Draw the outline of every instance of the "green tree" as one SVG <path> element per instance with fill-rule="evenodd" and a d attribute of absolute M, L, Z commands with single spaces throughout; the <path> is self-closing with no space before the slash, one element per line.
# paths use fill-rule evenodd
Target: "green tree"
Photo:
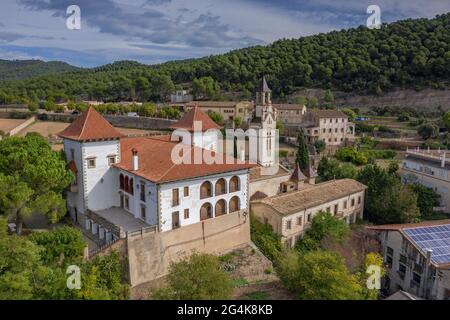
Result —
<path fill-rule="evenodd" d="M 448 130 L 450 131 L 450 111 L 448 111 L 443 117 L 442 119 L 443 123 L 447 129 Z"/>
<path fill-rule="evenodd" d="M 321 181 L 326 181 L 336 179 L 342 179 L 346 178 L 355 179 L 358 171 L 354 165 L 350 163 L 341 163 L 333 158 L 323 157 L 319 163 L 318 170 L 318 174 Z"/>
<path fill-rule="evenodd" d="M 223 124 L 224 120 L 223 116 L 220 113 L 212 111 L 207 113 L 209 114 L 208 115 L 216 124 L 221 125 Z"/>
<path fill-rule="evenodd" d="M 337 254 L 325 251 L 313 251 L 300 255 L 293 251 L 286 254 L 280 261 L 278 269 L 278 274 L 285 286 L 301 300 L 359 300 L 364 298 L 363 289 L 359 282 L 358 278 L 349 272 L 342 258 Z"/>
<path fill-rule="evenodd" d="M 417 206 L 419 207 L 422 217 L 426 218 L 433 214 L 433 208 L 439 206 L 441 196 L 435 191 L 431 188 L 426 187 L 418 183 L 411 184 L 412 189 L 417 196 Z"/>
<path fill-rule="evenodd" d="M 208 76 L 207 77 L 195 78 L 192 83 L 192 92 L 196 99 L 216 99 L 218 98 L 220 93 L 220 89 L 219 85 L 212 77 Z"/>
<path fill-rule="evenodd" d="M 34 233 L 30 236 L 30 240 L 34 243 L 46 249 L 41 253 L 41 259 L 47 264 L 51 264 L 58 263 L 62 265 L 65 260 L 72 264 L 74 262 L 79 258 L 83 256 L 84 249 L 87 245 L 80 230 L 69 226 L 65 226 L 56 229 L 50 232 L 44 232 Z"/>
<path fill-rule="evenodd" d="M 425 140 L 437 137 L 437 136 L 439 132 L 439 128 L 435 125 L 430 123 L 426 123 L 422 125 L 417 129 L 418 134 Z"/>
<path fill-rule="evenodd" d="M 326 143 L 322 140 L 317 140 L 314 144 L 314 146 L 316 150 L 317 153 L 321 153 L 325 150 L 326 146 Z"/>
<path fill-rule="evenodd" d="M 297 143 L 296 162 L 299 166 L 301 170 L 305 170 L 308 168 L 309 164 L 309 155 L 308 148 L 304 134 L 303 130 L 300 130 L 298 134 L 297 141 Z"/>
<path fill-rule="evenodd" d="M 274 233 L 272 229 L 271 225 L 261 223 L 252 213 L 250 216 L 251 239 L 258 247 L 265 256 L 269 258 L 272 262 L 276 262 L 282 252 L 282 246 L 280 236 Z"/>
<path fill-rule="evenodd" d="M 23 217 L 37 212 L 45 215 L 54 223 L 66 213 L 65 202 L 62 196 L 62 191 L 70 184 L 73 179 L 73 174 L 66 168 L 66 164 L 62 153 L 53 151 L 48 143 L 42 136 L 35 134 L 29 134 L 24 137 L 10 137 L 0 141 L 0 173 L 4 176 L 1 180 L 3 185 L 10 185 L 11 189 L 6 196 L 2 196 L 3 207 L 8 209 L 16 217 L 17 231 L 19 235 L 22 230 Z"/>
<path fill-rule="evenodd" d="M 155 299 L 186 300 L 219 300 L 232 298 L 233 284 L 228 274 L 219 268 L 219 260 L 215 255 L 193 253 L 188 259 L 175 263 L 171 264 L 167 278 L 167 286 L 163 288 L 155 290 L 151 293 L 151 298 Z"/>
<path fill-rule="evenodd" d="M 234 124 L 235 128 L 239 128 L 241 126 L 242 122 L 242 118 L 238 116 L 237 115 L 234 119 Z"/>
<path fill-rule="evenodd" d="M 369 218 L 373 222 L 381 224 L 396 223 L 408 223 L 417 221 L 420 215 L 419 209 L 417 207 L 417 197 L 411 189 L 411 188 L 402 184 L 396 175 L 391 174 L 386 170 L 376 165 L 367 165 L 358 173 L 357 180 L 369 187 L 366 194 L 365 209 Z"/>
<path fill-rule="evenodd" d="M 341 110 L 342 112 L 348 116 L 349 120 L 353 121 L 357 116 L 357 114 L 354 110 L 347 108 L 345 108 Z"/>
<path fill-rule="evenodd" d="M 348 224 L 343 220 L 337 218 L 326 212 L 319 212 L 312 220 L 311 227 L 306 231 L 305 235 L 301 240 L 296 243 L 296 249 L 301 253 L 307 252 L 312 250 L 321 249 L 321 242 L 326 238 L 332 241 L 338 242 L 342 242 L 349 234 L 350 230 Z"/>

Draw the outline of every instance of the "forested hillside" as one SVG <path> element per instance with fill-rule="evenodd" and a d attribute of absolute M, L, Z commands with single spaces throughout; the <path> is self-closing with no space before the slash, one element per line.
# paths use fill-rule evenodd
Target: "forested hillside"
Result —
<path fill-rule="evenodd" d="M 12 60 L 12 61 L 0 59 L 0 80 L 18 80 L 30 78 L 43 75 L 47 75 L 71 71 L 78 70 L 79 68 L 70 65 L 64 62 L 54 61 L 49 62 L 45 62 L 40 60 Z"/>
<path fill-rule="evenodd" d="M 245 97 L 251 95 L 261 75 L 265 74 L 276 98 L 282 98 L 299 87 L 317 87 L 348 91 L 382 94 L 396 87 L 420 89 L 425 88 L 448 88 L 450 80 L 450 13 L 431 19 L 410 19 L 385 25 L 379 30 L 370 30 L 365 27 L 322 34 L 290 40 L 280 40 L 268 46 L 260 46 L 232 51 L 226 54 L 149 66 L 129 61 L 124 61 L 93 69 L 87 69 L 62 75 L 52 75 L 19 81 L 4 82 L 0 86 L 0 102 L 10 102 L 15 99 L 60 99 L 75 98 L 98 99 L 109 101 L 134 99 L 139 100 L 163 100 L 174 89 L 174 85 L 192 82 L 195 78 L 210 77 L 216 81 L 222 91 L 241 91 Z"/>

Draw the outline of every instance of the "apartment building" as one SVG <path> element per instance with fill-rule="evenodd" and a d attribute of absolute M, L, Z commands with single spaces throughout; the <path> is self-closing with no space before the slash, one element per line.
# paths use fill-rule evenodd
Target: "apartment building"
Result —
<path fill-rule="evenodd" d="M 273 107 L 278 110 L 278 120 L 286 125 L 297 124 L 302 123 L 303 119 L 307 112 L 306 106 L 301 104 L 273 104 Z"/>
<path fill-rule="evenodd" d="M 367 228 L 376 231 L 382 247 L 382 253 L 387 270 L 387 274 L 384 280 L 383 287 L 391 294 L 401 290 L 425 299 L 450 300 L 450 219 L 437 221 L 430 221 L 413 224 L 400 224 L 373 226 Z"/>
<path fill-rule="evenodd" d="M 354 140 L 355 132 L 355 125 L 348 121 L 348 117 L 342 112 L 338 110 L 325 110 L 318 109 L 314 110 L 311 110 L 306 113 L 301 127 L 303 128 L 308 143 L 312 144 L 319 140 L 321 140 L 325 142 L 327 146 L 339 146 L 345 143 L 345 142 Z"/>
<path fill-rule="evenodd" d="M 431 188 L 441 195 L 440 204 L 441 206 L 440 210 L 446 212 L 450 212 L 450 151 L 447 156 L 448 149 L 447 151 L 435 150 L 421 150 L 418 148 L 413 150 L 408 149 L 405 156 L 402 167 L 402 180 L 405 182 L 418 182 L 426 187 Z"/>

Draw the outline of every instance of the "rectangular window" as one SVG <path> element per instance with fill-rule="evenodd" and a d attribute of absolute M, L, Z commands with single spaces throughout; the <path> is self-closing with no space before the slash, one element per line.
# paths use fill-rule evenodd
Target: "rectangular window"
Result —
<path fill-rule="evenodd" d="M 116 163 L 116 156 L 114 155 L 110 156 L 108 156 L 108 165 L 110 166 Z"/>
<path fill-rule="evenodd" d="M 334 209 L 334 213 L 335 215 L 338 214 L 338 204 L 335 204 Z"/>
<path fill-rule="evenodd" d="M 189 188 L 190 187 L 186 186 L 184 188 L 184 197 L 188 197 L 189 195 Z"/>
<path fill-rule="evenodd" d="M 302 224 L 302 216 L 300 216 L 297 218 L 297 222 L 298 226 L 301 226 Z"/>
<path fill-rule="evenodd" d="M 72 149 L 74 148 L 70 149 L 71 156 L 71 160 L 74 160 L 75 156 L 74 155 L 74 149 Z"/>
<path fill-rule="evenodd" d="M 307 216 L 307 222 L 311 222 L 311 214 L 310 212 Z"/>
<path fill-rule="evenodd" d="M 353 197 L 351 200 L 351 206 L 354 207 L 355 205 L 355 200 Z"/>
<path fill-rule="evenodd" d="M 359 196 L 358 199 L 358 204 L 361 204 L 361 196 Z"/>
<path fill-rule="evenodd" d="M 178 206 L 179 204 L 179 192 L 178 188 L 176 188 L 172 190 L 172 205 L 174 206 Z"/>
<path fill-rule="evenodd" d="M 87 158 L 87 165 L 89 169 L 91 168 L 95 168 L 96 166 L 96 159 L 94 158 Z"/>
<path fill-rule="evenodd" d="M 414 272 L 413 273 L 413 277 L 412 281 L 418 286 L 420 286 L 421 280 L 421 276 L 418 274 Z"/>
<path fill-rule="evenodd" d="M 391 267 L 392 267 L 393 260 L 391 256 L 386 256 L 386 257 L 385 261 L 388 266 Z"/>
<path fill-rule="evenodd" d="M 184 209 L 184 219 L 189 219 L 189 209 Z"/>
<path fill-rule="evenodd" d="M 327 213 L 330 213 L 331 211 L 331 207 L 327 207 L 326 210 Z"/>
<path fill-rule="evenodd" d="M 146 201 L 145 192 L 145 183 L 141 182 L 140 187 L 140 200 L 144 202 Z"/>
<path fill-rule="evenodd" d="M 343 205 L 344 209 L 347 209 L 347 201 L 344 201 L 344 207 Z"/>
<path fill-rule="evenodd" d="M 393 254 L 394 250 L 390 247 L 387 247 L 386 252 L 387 255 L 393 256 Z"/>
<path fill-rule="evenodd" d="M 286 223 L 286 229 L 289 230 L 291 229 L 291 220 L 287 220 Z"/>

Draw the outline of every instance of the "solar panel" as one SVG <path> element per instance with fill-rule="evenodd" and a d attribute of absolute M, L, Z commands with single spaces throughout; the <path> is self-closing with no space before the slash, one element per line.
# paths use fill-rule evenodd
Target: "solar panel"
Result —
<path fill-rule="evenodd" d="M 407 229 L 402 230 L 425 254 L 428 249 L 432 249 L 432 262 L 437 264 L 450 263 L 450 224 L 443 225 L 423 227 L 419 227 Z"/>

